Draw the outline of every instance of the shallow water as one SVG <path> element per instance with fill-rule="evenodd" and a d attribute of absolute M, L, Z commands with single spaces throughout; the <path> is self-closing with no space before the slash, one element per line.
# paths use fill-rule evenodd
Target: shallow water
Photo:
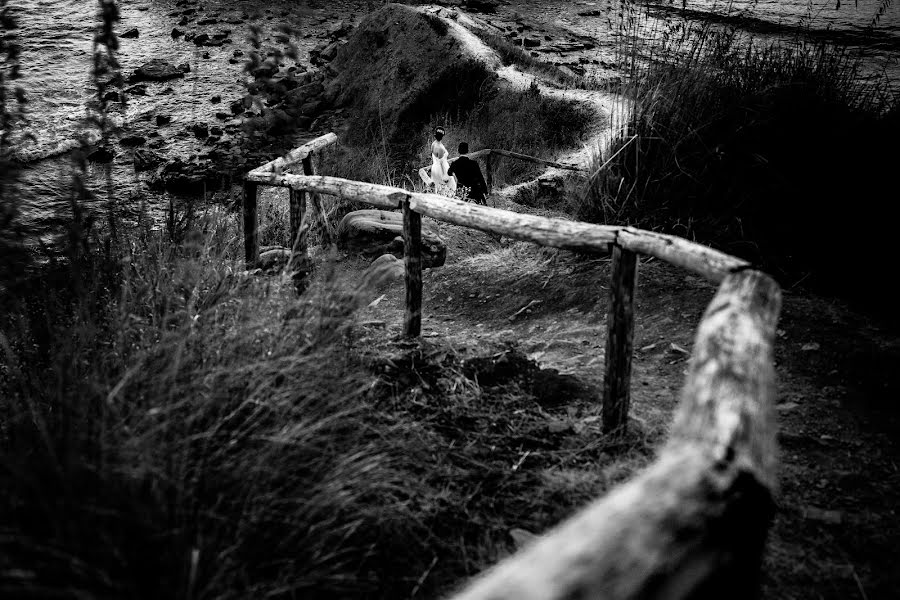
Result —
<path fill-rule="evenodd" d="M 69 183 L 72 177 L 71 162 L 65 151 L 76 146 L 77 137 L 85 130 L 86 103 L 97 93 L 90 78 L 92 59 L 91 39 L 97 17 L 97 3 L 91 0 L 21 0 L 18 5 L 19 39 L 22 46 L 22 84 L 28 95 L 26 132 L 36 139 L 28 142 L 21 153 L 33 158 L 21 172 L 23 221 L 31 230 L 43 233 L 53 228 L 67 213 Z M 173 64 L 189 63 L 191 71 L 183 78 L 160 82 L 140 82 L 147 87 L 147 96 L 129 95 L 126 104 L 110 103 L 110 117 L 125 131 L 164 141 L 154 150 L 165 157 L 187 159 L 204 151 L 207 144 L 189 133 L 188 127 L 197 121 L 220 126 L 224 124 L 214 113 L 229 112 L 229 103 L 245 94 L 242 56 L 235 65 L 228 62 L 236 49 L 248 51 L 246 20 L 250 3 L 207 1 L 197 15 L 218 17 L 219 23 L 198 27 L 193 22 L 178 29 L 216 32 L 230 29 L 232 42 L 219 47 L 201 47 L 170 36 L 179 19 L 168 14 L 189 7 L 176 5 L 174 0 L 140 0 L 121 3 L 121 19 L 115 30 L 120 34 L 134 26 L 140 31 L 137 39 L 120 38 L 119 60 L 126 78 L 151 58 L 161 58 Z M 148 173 L 134 173 L 131 149 L 113 144 L 117 157 L 110 166 L 91 164 L 88 171 L 88 185 L 104 199 L 108 168 L 118 197 L 125 199 L 143 194 Z M 171 123 L 157 128 L 155 115 L 170 115 Z M 271 13 L 258 16 L 263 26 L 277 18 Z M 149 197 L 150 204 L 167 205 L 167 201 L 158 197 Z M 212 103 L 212 96 L 221 96 L 221 102 Z"/>
<path fill-rule="evenodd" d="M 198 16 L 215 16 L 222 22 L 197 28 L 194 21 L 179 29 L 215 32 L 230 28 L 232 43 L 217 47 L 199 47 L 169 35 L 178 18 L 168 14 L 187 6 L 176 7 L 176 0 L 136 0 L 121 3 L 121 21 L 117 27 L 119 34 L 134 26 L 140 31 L 138 39 L 120 39 L 119 56 L 125 76 L 151 58 L 162 58 L 174 64 L 188 63 L 191 69 L 185 78 L 164 82 L 147 82 L 148 96 L 130 96 L 126 106 L 113 104 L 111 111 L 116 122 L 149 137 L 157 132 L 164 143 L 156 150 L 165 156 L 187 158 L 204 151 L 204 144 L 186 130 L 195 121 L 221 125 L 214 113 L 227 112 L 229 102 L 244 95 L 242 63 L 228 64 L 236 48 L 247 50 L 247 22 L 254 21 L 269 27 L 284 20 L 301 26 L 328 13 L 308 8 L 307 3 L 266 4 L 275 8 L 259 10 L 254 3 L 231 0 L 209 0 L 203 3 Z M 23 214 L 26 224 L 39 233 L 52 230 L 64 216 L 71 173 L 68 157 L 63 153 L 84 128 L 85 104 L 95 91 L 90 79 L 91 38 L 95 25 L 97 3 L 92 0 L 21 0 L 12 3 L 18 7 L 24 84 L 29 98 L 27 132 L 36 138 L 24 151 L 36 159 L 23 170 Z M 792 0 L 736 0 L 727 3 L 715 0 L 687 1 L 687 9 L 750 17 L 732 23 L 748 27 L 763 38 L 787 35 L 778 25 L 802 26 L 816 32 L 828 32 L 864 56 L 871 73 L 885 72 L 896 82 L 900 82 L 900 6 L 891 7 L 873 30 L 868 30 L 879 2 L 875 0 L 842 3 Z M 511 2 L 510 9 L 538 13 L 573 32 L 600 40 L 599 53 L 614 36 L 610 26 L 617 2 L 571 2 L 551 0 L 544 2 Z M 131 149 L 114 146 L 117 155 L 109 170 L 117 194 L 125 200 L 142 195 L 147 174 L 134 174 Z M 105 198 L 106 166 L 92 165 L 88 182 Z M 303 55 L 320 40 L 301 37 L 298 41 Z M 170 124 L 157 128 L 152 120 L 158 113 L 173 117 Z M 668 15 L 676 14 L 682 3 L 650 5 L 665 8 Z M 168 204 L 165 200 L 151 196 L 150 203 Z M 220 94 L 222 103 L 212 104 L 210 97 Z"/>

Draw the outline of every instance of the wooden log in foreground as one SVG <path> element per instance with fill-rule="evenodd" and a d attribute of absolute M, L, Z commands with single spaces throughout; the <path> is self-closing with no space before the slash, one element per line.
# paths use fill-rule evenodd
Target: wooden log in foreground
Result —
<path fill-rule="evenodd" d="M 404 335 L 411 337 L 418 337 L 421 333 L 422 281 L 421 234 L 421 215 L 411 210 L 408 201 L 403 202 L 403 229 L 406 296 L 406 304 L 404 324 Z"/>
<path fill-rule="evenodd" d="M 258 229 L 257 202 L 257 184 L 251 181 L 245 181 L 244 183 L 242 208 L 245 255 L 245 261 L 248 269 L 255 268 L 259 258 Z"/>
<path fill-rule="evenodd" d="M 774 399 L 773 342 L 781 294 L 776 282 L 758 271 L 744 270 L 727 276 L 705 314 L 697 332 L 690 370 L 682 393 L 670 439 L 653 465 L 474 581 L 452 600 L 505 600 L 622 599 L 745 598 L 754 596 L 764 540 L 772 516 L 775 487 L 775 429 L 770 415 Z"/>
<path fill-rule="evenodd" d="M 309 156 L 313 153 L 320 150 L 337 141 L 337 136 L 333 133 L 328 133 L 313 140 L 291 151 L 285 155 L 268 162 L 250 172 L 253 173 L 274 173 L 278 174 L 291 165 L 301 161 Z"/>
<path fill-rule="evenodd" d="M 621 436 L 626 432 L 630 403 L 630 384 L 633 349 L 634 314 L 634 296 L 637 268 L 637 254 L 614 244 L 612 251 L 612 261 L 610 282 L 609 305 L 607 315 L 607 332 L 602 407 L 602 425 L 604 433 L 613 433 Z"/>

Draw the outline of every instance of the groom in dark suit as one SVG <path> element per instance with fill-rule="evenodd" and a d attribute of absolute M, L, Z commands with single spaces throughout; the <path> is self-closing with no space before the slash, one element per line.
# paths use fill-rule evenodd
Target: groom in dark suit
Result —
<path fill-rule="evenodd" d="M 479 204 L 486 204 L 487 186 L 479 166 L 477 162 L 468 157 L 469 147 L 467 142 L 461 142 L 458 147 L 460 156 L 452 162 L 448 171 L 448 175 L 455 175 L 459 185 L 467 187 L 469 190 L 467 198 Z"/>

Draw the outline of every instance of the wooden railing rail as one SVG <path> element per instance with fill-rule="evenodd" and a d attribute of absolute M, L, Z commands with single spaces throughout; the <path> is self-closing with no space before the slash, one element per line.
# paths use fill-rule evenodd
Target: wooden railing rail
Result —
<path fill-rule="evenodd" d="M 247 264 L 254 267 L 259 252 L 255 237 L 257 185 L 290 187 L 292 245 L 306 207 L 298 202 L 298 219 L 294 218 L 294 194 L 330 195 L 403 211 L 406 283 L 405 335 L 415 337 L 421 335 L 422 303 L 421 216 L 547 246 L 612 255 L 602 415 L 603 432 L 621 436 L 626 430 L 629 409 L 637 256 L 642 253 L 676 265 L 721 284 L 698 328 L 688 373 L 668 443 L 653 465 L 476 580 L 452 600 L 603 598 L 613 599 L 752 596 L 775 493 L 775 429 L 772 419 L 774 389 L 773 340 L 780 304 L 779 285 L 745 261 L 682 238 L 623 226 L 601 225 L 522 214 L 426 193 L 312 174 L 311 154 L 337 140 L 330 133 L 246 175 L 244 213 Z M 302 160 L 305 175 L 284 173 L 285 167 Z M 486 149 L 467 156 L 513 155 L 517 153 Z"/>
<path fill-rule="evenodd" d="M 337 141 L 337 136 L 333 133 L 328 133 L 305 144 L 283 156 L 264 164 L 250 172 L 244 181 L 243 200 L 243 215 L 245 254 L 246 262 L 249 268 L 255 267 L 259 259 L 257 194 L 258 182 L 253 178 L 262 174 L 270 175 L 278 175 L 298 162 L 302 164 L 304 174 L 312 177 L 315 173 L 311 156 Z M 307 191 L 299 188 L 290 190 L 289 200 L 291 264 L 296 272 L 308 271 L 308 228 L 305 222 L 307 215 Z M 324 215 L 321 199 L 316 195 L 312 195 L 312 201 L 320 215 Z M 329 236 L 333 233 L 328 231 Z"/>

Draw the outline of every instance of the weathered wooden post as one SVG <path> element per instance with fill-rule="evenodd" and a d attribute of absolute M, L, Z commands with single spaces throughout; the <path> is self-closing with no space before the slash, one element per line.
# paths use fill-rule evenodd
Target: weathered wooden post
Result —
<path fill-rule="evenodd" d="M 320 195 L 312 191 L 311 196 L 312 203 L 321 217 L 325 234 L 324 242 L 326 246 L 334 241 L 334 233 L 326 217 L 323 203 L 322 203 Z M 312 161 L 312 153 L 309 153 L 302 161 L 304 175 L 311 176 L 315 175 L 315 170 Z"/>
<path fill-rule="evenodd" d="M 403 228 L 406 295 L 406 307 L 404 325 L 404 335 L 411 337 L 418 337 L 421 333 L 422 279 L 421 244 L 421 215 L 411 209 L 409 200 L 405 199 L 402 204 L 403 210 Z"/>
<path fill-rule="evenodd" d="M 258 230 L 257 209 L 257 192 L 258 186 L 256 182 L 245 181 L 243 193 L 243 222 L 244 234 L 245 256 L 246 265 L 248 269 L 255 268 L 259 257 Z"/>
<path fill-rule="evenodd" d="M 310 271 L 310 263 L 308 253 L 308 222 L 306 200 L 306 191 L 289 188 L 290 220 L 290 238 L 292 279 L 296 289 L 300 294 L 305 288 L 305 279 Z"/>
<path fill-rule="evenodd" d="M 634 309 L 633 304 L 637 265 L 637 254 L 613 243 L 608 314 L 607 315 L 607 334 L 602 409 L 602 424 L 604 433 L 613 433 L 624 434 L 626 430 L 630 401 L 630 382 L 633 347 Z"/>
<path fill-rule="evenodd" d="M 494 159 L 492 153 L 489 153 L 486 158 L 485 162 L 486 170 L 486 175 L 487 193 L 490 194 L 493 189 L 493 163 Z"/>

